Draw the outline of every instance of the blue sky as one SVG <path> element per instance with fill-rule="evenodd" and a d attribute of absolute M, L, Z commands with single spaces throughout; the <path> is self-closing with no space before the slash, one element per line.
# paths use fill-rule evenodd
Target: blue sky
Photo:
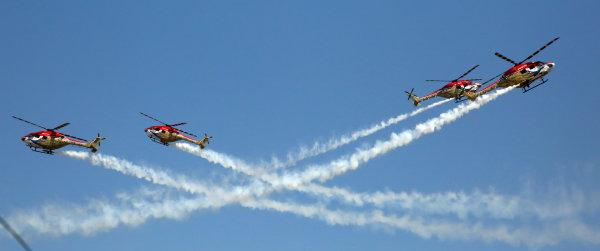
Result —
<path fill-rule="evenodd" d="M 68 158 L 38 154 L 28 151 L 18 138 L 37 129 L 9 117 L 14 114 L 51 127 L 66 122 L 73 123 L 62 131 L 87 139 L 99 132 L 108 138 L 101 152 L 140 163 L 146 163 L 199 179 L 232 173 L 219 166 L 149 141 L 142 130 L 155 123 L 136 114 L 142 111 L 170 122 L 188 122 L 184 130 L 215 135 L 211 149 L 252 161 L 283 155 L 299 146 L 352 131 L 414 109 L 402 92 L 413 88 L 421 95 L 437 87 L 423 80 L 453 78 L 477 63 L 482 65 L 469 76 L 488 79 L 511 66 L 492 55 L 496 51 L 519 61 L 557 35 L 562 38 L 537 56 L 537 60 L 557 62 L 556 69 L 549 75 L 550 83 L 524 95 L 515 90 L 434 133 L 372 161 L 327 183 L 362 191 L 382 190 L 431 192 L 493 190 L 503 194 L 531 193 L 549 199 L 558 191 L 574 189 L 587 196 L 598 193 L 600 173 L 600 125 L 597 74 L 600 45 L 597 31 L 599 3 L 595 1 L 491 2 L 483 1 L 402 3 L 398 1 L 179 1 L 166 4 L 160 1 L 104 1 L 88 2 L 60 1 L 3 1 L 0 5 L 0 70 L 0 79 L 6 90 L 1 104 L 5 123 L 0 124 L 3 140 L 0 145 L 5 160 L 0 177 L 0 214 L 6 215 L 51 204 L 84 204 L 91 198 L 113 198 L 117 192 L 130 191 L 152 184 Z M 63 236 L 26 235 L 34 250 L 365 250 L 425 249 L 430 250 L 525 250 L 529 247 L 476 240 L 426 239 L 405 231 L 387 231 L 376 227 L 330 226 L 323 222 L 289 214 L 252 210 L 233 205 L 217 211 L 199 211 L 182 220 L 156 219 L 136 227 L 125 226 L 89 236 L 75 234 Z M 322 163 L 353 152 L 355 148 L 409 128 L 454 106 L 448 103 L 353 144 L 300 164 Z M 598 245 L 576 242 L 561 242 L 544 250 L 596 250 Z M 597 207 L 587 210 L 580 219 L 599 230 L 600 216 Z M 19 250 L 14 240 L 0 234 L 0 250 Z"/>

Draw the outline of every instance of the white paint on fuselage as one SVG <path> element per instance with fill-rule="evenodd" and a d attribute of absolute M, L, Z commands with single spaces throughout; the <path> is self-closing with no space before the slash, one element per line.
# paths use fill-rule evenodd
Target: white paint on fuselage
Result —
<path fill-rule="evenodd" d="M 36 148 L 43 148 L 43 146 L 37 143 L 40 143 L 41 139 L 36 137 L 25 137 L 21 140 L 29 147 Z"/>
<path fill-rule="evenodd" d="M 554 67 L 555 63 L 546 63 L 539 65 L 532 68 L 526 68 L 519 72 L 515 72 L 507 77 L 503 77 L 499 83 L 498 81 L 498 87 L 506 87 L 516 85 L 521 85 L 518 87 L 523 87 L 528 85 L 533 82 L 545 76 L 551 72 Z"/>

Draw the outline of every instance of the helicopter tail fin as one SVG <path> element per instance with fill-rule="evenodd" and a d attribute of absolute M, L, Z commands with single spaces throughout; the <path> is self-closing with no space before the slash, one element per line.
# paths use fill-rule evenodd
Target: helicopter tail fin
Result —
<path fill-rule="evenodd" d="M 92 150 L 90 151 L 94 153 L 98 151 L 102 140 L 105 140 L 106 138 L 101 137 L 99 133 L 96 138 L 90 142 L 89 141 L 88 146 L 88 147 Z"/>
<path fill-rule="evenodd" d="M 413 102 L 414 106 L 419 106 L 420 102 L 422 101 L 421 98 L 415 95 L 413 95 L 410 97 Z"/>
<path fill-rule="evenodd" d="M 195 143 L 199 145 L 201 149 L 204 149 L 210 142 L 210 138 L 211 140 L 212 136 L 210 136 L 205 133 L 203 139 L 201 140 L 199 140 Z"/>

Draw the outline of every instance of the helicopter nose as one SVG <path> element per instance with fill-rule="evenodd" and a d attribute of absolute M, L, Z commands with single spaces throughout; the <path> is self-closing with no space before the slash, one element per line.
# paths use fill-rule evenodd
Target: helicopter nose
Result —
<path fill-rule="evenodd" d="M 21 141 L 26 141 L 27 139 L 27 137 L 21 137 Z"/>
<path fill-rule="evenodd" d="M 155 133 L 153 129 L 149 128 L 148 128 L 146 129 L 145 130 L 146 134 L 150 136 L 154 135 L 154 133 Z"/>
<path fill-rule="evenodd" d="M 551 68 L 553 68 L 555 65 L 556 64 L 552 62 L 548 62 L 547 65 Z"/>

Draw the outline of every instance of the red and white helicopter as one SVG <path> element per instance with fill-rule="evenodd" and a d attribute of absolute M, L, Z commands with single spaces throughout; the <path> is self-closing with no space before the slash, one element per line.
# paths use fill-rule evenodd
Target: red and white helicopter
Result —
<path fill-rule="evenodd" d="M 482 79 L 461 79 L 472 71 L 480 65 L 476 65 L 458 77 L 452 80 L 425 80 L 431 82 L 448 82 L 443 87 L 426 95 L 422 97 L 419 97 L 413 94 L 414 88 L 409 92 L 405 91 L 410 101 L 411 98 L 415 106 L 418 106 L 420 102 L 436 97 L 451 98 L 455 99 L 457 103 L 458 102 L 463 101 L 463 97 L 466 92 L 474 92 L 483 85 L 474 81 Z"/>
<path fill-rule="evenodd" d="M 556 37 L 536 51 L 518 63 L 507 57 L 497 52 L 494 54 L 515 66 L 485 82 L 484 84 L 501 76 L 499 80 L 491 84 L 478 92 L 469 92 L 465 93 L 465 96 L 472 100 L 476 99 L 477 97 L 490 91 L 498 87 L 502 87 L 503 88 L 511 86 L 516 86 L 519 88 L 523 88 L 524 93 L 529 91 L 547 82 L 547 80 L 543 78 L 552 71 L 556 63 L 539 61 L 531 62 L 525 62 L 533 57 L 560 38 Z M 542 79 L 540 83 L 533 86 L 530 85 L 538 79 Z"/>
<path fill-rule="evenodd" d="M 98 134 L 96 138 L 88 142 L 84 139 L 58 132 L 57 130 L 69 125 L 71 123 L 65 123 L 50 129 L 36 124 L 18 117 L 12 116 L 13 118 L 44 129 L 43 131 L 33 132 L 22 137 L 21 139 L 32 151 L 48 154 L 54 154 L 53 150 L 61 148 L 68 145 L 74 145 L 91 149 L 91 152 L 98 152 L 101 141 L 105 139 Z"/>
<path fill-rule="evenodd" d="M 186 122 L 181 123 L 169 124 L 163 122 L 144 113 L 140 112 L 140 114 L 149 118 L 162 124 L 163 125 L 152 126 L 145 129 L 144 130 L 149 138 L 154 142 L 165 145 L 169 145 L 169 143 L 181 140 L 187 141 L 191 143 L 199 145 L 201 149 L 204 149 L 209 142 L 213 138 L 205 133 L 202 140 L 192 138 L 197 136 L 191 133 L 182 130 L 174 127 L 182 125 L 187 124 Z"/>

